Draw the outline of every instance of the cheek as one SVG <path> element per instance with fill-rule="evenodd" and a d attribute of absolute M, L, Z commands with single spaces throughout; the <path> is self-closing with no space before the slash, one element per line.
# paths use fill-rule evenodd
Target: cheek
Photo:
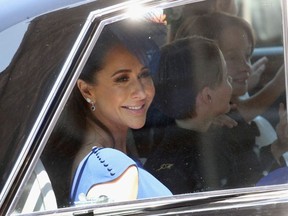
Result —
<path fill-rule="evenodd" d="M 222 107 L 223 109 L 221 110 L 223 114 L 229 112 L 230 108 L 230 103 L 232 94 L 232 90 L 231 86 L 227 86 L 225 90 L 222 95 L 223 95 L 222 100 L 223 107 Z"/>
<path fill-rule="evenodd" d="M 152 85 L 151 90 L 151 94 L 152 100 L 154 98 L 155 94 L 155 89 L 154 85 Z"/>
<path fill-rule="evenodd" d="M 223 87 L 223 89 L 220 95 L 221 95 L 220 99 L 222 99 L 223 103 L 224 104 L 228 104 L 230 102 L 232 94 L 232 88 L 230 84 L 229 86 L 228 82 L 225 87 L 224 89 Z"/>
<path fill-rule="evenodd" d="M 116 89 L 112 88 L 107 88 L 105 91 L 99 92 L 99 98 L 103 98 L 103 100 L 101 100 L 102 104 L 101 104 L 104 109 L 107 109 L 107 107 L 111 108 L 116 106 L 120 104 L 124 101 L 125 101 L 129 94 L 125 89 L 119 88 Z"/>
<path fill-rule="evenodd" d="M 227 64 L 227 74 L 233 78 L 236 76 L 237 72 L 236 68 L 237 69 L 236 63 L 230 62 L 225 63 Z"/>
<path fill-rule="evenodd" d="M 229 83 L 227 85 L 227 91 L 230 98 L 232 94 L 233 89 L 232 86 L 232 85 L 233 84 Z"/>

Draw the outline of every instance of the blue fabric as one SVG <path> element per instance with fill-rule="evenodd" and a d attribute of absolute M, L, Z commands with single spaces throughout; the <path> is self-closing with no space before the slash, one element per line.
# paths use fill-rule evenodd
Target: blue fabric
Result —
<path fill-rule="evenodd" d="M 280 184 L 284 184 L 288 183 L 288 167 L 283 167 L 278 169 L 277 169 L 271 172 L 266 176 L 261 179 L 260 180 L 256 185 L 257 186 L 274 185 Z"/>
<path fill-rule="evenodd" d="M 137 167 L 138 169 L 139 180 L 138 185 L 138 199 L 148 198 L 173 195 L 166 187 L 150 174 L 146 171 L 140 167 L 130 158 L 125 154 L 120 151 L 110 148 L 97 148 L 95 147 L 81 162 L 78 167 L 74 177 L 71 191 L 70 196 L 72 203 L 79 201 L 79 194 L 85 194 L 86 196 L 90 188 L 94 185 L 98 184 L 112 181 L 116 179 L 129 167 L 133 165 Z"/>

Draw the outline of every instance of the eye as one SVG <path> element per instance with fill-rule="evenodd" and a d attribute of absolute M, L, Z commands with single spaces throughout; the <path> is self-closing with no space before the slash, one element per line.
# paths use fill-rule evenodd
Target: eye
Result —
<path fill-rule="evenodd" d="M 147 69 L 146 69 L 142 71 L 138 76 L 139 79 L 144 78 L 152 76 L 151 75 L 150 71 Z"/>
<path fill-rule="evenodd" d="M 115 79 L 115 82 L 119 83 L 124 82 L 130 81 L 129 80 L 129 76 L 127 75 L 121 75 Z"/>

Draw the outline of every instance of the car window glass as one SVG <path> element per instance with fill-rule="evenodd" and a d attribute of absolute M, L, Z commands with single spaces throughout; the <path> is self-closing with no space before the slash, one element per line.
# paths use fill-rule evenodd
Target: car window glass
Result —
<path fill-rule="evenodd" d="M 239 15 L 248 21 L 252 25 L 256 35 L 257 39 L 257 46 L 269 46 L 273 45 L 277 46 L 281 46 L 282 30 L 281 21 L 282 17 L 280 12 L 281 10 L 281 0 L 271 1 L 250 1 L 252 0 L 244 1 L 239 0 L 237 1 L 239 9 Z M 273 19 L 270 18 L 273 17 Z M 269 30 L 268 28 L 269 25 Z"/>
<path fill-rule="evenodd" d="M 117 32 L 121 30 L 123 23 L 132 23 L 126 36 L 116 33 L 117 40 L 126 41 L 129 52 L 144 37 L 154 44 L 140 44 L 145 46 L 145 51 L 135 52 L 135 59 L 141 59 L 144 55 L 155 87 L 155 96 L 147 113 L 146 121 L 144 127 L 128 129 L 125 153 L 138 164 L 154 176 L 175 195 L 208 191 L 251 187 L 283 183 L 280 179 L 282 168 L 287 166 L 288 158 L 285 148 L 278 149 L 279 124 L 285 121 L 286 101 L 284 60 L 282 30 L 281 3 L 272 6 L 272 1 L 253 0 L 253 1 L 242 0 L 232 1 L 238 9 L 231 12 L 209 7 L 214 1 L 208 0 L 198 3 L 184 4 L 152 11 L 136 19 L 127 19 L 107 24 L 103 29 L 95 46 L 98 50 L 106 48 L 100 46 L 101 36 L 109 28 Z M 70 95 L 42 154 L 23 192 L 15 210 L 17 213 L 35 211 L 50 210 L 75 206 L 71 202 L 71 189 L 76 168 L 85 157 L 88 152 L 79 153 L 87 138 L 81 135 L 92 134 L 85 121 L 73 128 L 80 118 L 88 118 L 82 109 L 72 119 L 69 112 L 77 107 L 79 101 L 73 102 Z M 84 191 L 76 205 L 112 203 L 113 199 L 108 196 L 99 196 L 95 199 L 88 199 L 88 192 Z M 95 88 L 110 97 L 114 87 L 133 80 L 133 76 L 125 71 L 125 76 L 119 76 L 117 85 L 113 85 L 110 93 L 98 88 L 93 76 L 89 77 L 91 88 Z M 90 114 L 100 109 L 98 102 L 81 94 L 81 99 Z M 142 37 L 134 37 L 135 41 L 129 38 L 133 33 L 133 23 L 141 22 L 149 23 L 142 28 Z M 102 130 L 100 136 L 109 143 L 110 133 L 105 124 L 97 122 Z M 90 43 L 91 48 L 82 59 L 84 71 L 93 53 L 93 47 Z M 271 13 L 275 14 L 276 24 L 255 16 L 271 17 Z M 200 74 L 189 76 L 183 79 L 186 69 Z M 137 109 L 137 105 L 121 105 L 127 109 Z M 136 79 L 146 79 L 146 73 L 142 73 Z M 276 28 L 273 32 L 266 30 L 270 27 Z M 95 153 L 97 150 L 89 150 L 89 154 Z M 107 78 L 106 89 L 110 88 Z M 207 53 L 204 47 L 208 48 L 212 49 Z M 190 45 L 195 52 L 189 52 Z M 52 205 L 46 207 L 46 201 Z M 203 124 L 199 124 L 200 119 Z"/>

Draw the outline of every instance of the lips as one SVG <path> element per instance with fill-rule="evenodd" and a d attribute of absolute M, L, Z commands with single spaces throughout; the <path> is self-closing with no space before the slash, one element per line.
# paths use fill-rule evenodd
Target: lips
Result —
<path fill-rule="evenodd" d="M 123 106 L 121 107 L 131 112 L 135 113 L 139 113 L 141 114 L 145 111 L 147 110 L 144 109 L 145 105 L 146 104 L 141 104 L 143 105 L 135 106 Z"/>
<path fill-rule="evenodd" d="M 244 77 L 246 78 L 239 78 L 233 79 L 233 82 L 240 83 L 245 83 L 248 79 L 248 77 Z"/>
<path fill-rule="evenodd" d="M 143 109 L 143 107 L 146 105 L 144 104 L 140 106 L 124 106 L 122 107 L 130 110 L 135 110 L 135 111 Z"/>

